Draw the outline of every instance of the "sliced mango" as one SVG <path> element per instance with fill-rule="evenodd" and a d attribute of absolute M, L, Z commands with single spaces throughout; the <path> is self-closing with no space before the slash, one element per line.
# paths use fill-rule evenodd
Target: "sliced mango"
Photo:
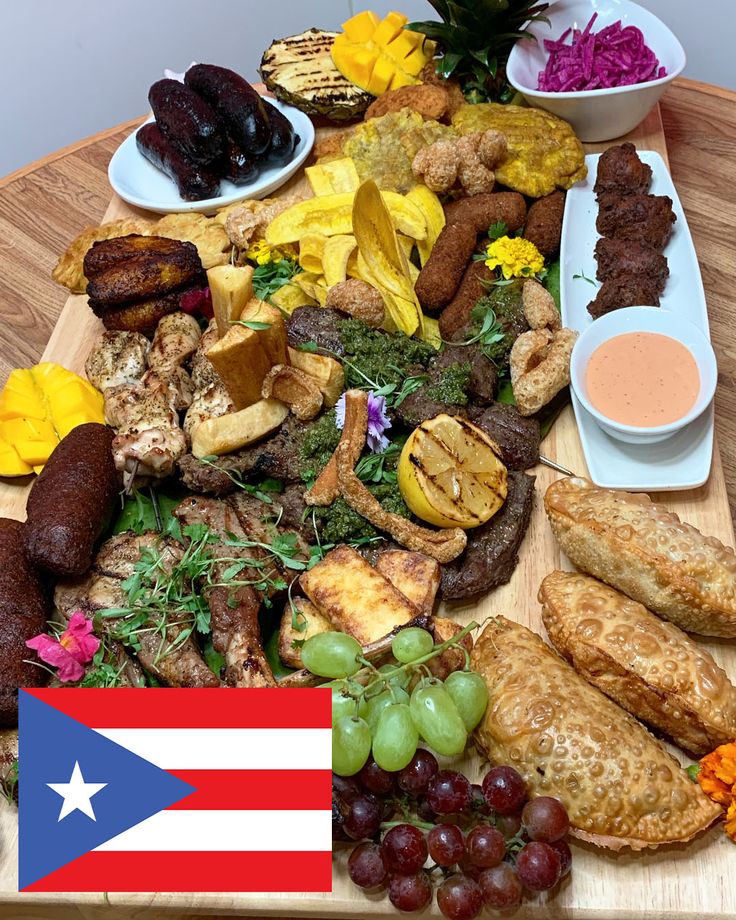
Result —
<path fill-rule="evenodd" d="M 88 381 L 54 362 L 43 362 L 29 369 L 15 369 L 10 375 L 0 395 L 0 476 L 18 476 L 40 471 L 60 440 L 76 426 L 89 422 L 104 422 L 104 398 Z"/>
<path fill-rule="evenodd" d="M 374 13 L 365 10 L 343 23 L 343 32 L 336 36 L 331 50 L 333 61 L 343 75 L 357 86 L 375 95 L 404 86 L 418 83 L 421 70 L 434 57 L 435 43 L 426 39 L 424 35 L 405 28 L 408 22 L 407 16 L 397 12 L 389 12 L 380 22 Z"/>

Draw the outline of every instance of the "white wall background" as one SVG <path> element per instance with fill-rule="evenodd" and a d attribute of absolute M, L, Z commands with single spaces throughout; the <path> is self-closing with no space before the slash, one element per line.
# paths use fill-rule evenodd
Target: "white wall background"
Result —
<path fill-rule="evenodd" d="M 274 37 L 295 34 L 312 25 L 335 30 L 354 9 L 372 8 L 381 14 L 391 9 L 400 9 L 412 18 L 434 18 L 427 0 L 2 0 L 0 23 L 0 176 L 64 145 L 146 112 L 148 88 L 166 66 L 182 71 L 193 59 L 231 67 L 253 81 L 256 77 L 260 55 Z M 736 89 L 736 67 L 733 62 L 733 50 L 736 45 L 736 20 L 730 0 L 702 0 L 696 7 L 691 0 L 639 0 L 674 29 L 689 56 L 686 76 Z"/>

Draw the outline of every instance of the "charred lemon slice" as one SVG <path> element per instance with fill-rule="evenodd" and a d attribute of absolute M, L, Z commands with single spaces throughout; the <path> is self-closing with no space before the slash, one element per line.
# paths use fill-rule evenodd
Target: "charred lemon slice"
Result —
<path fill-rule="evenodd" d="M 404 445 L 398 465 L 398 482 L 401 493 L 410 510 L 422 520 L 440 527 L 472 528 L 487 522 L 502 506 L 507 496 L 507 471 L 499 456 L 499 448 L 483 431 L 464 418 L 443 414 L 424 422 L 414 430 Z"/>

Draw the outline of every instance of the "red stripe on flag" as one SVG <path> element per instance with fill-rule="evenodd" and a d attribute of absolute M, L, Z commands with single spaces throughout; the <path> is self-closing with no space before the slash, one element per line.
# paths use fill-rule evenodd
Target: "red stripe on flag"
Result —
<path fill-rule="evenodd" d="M 236 892 L 328 892 L 332 890 L 332 857 L 330 852 L 124 852 L 101 851 L 87 853 L 25 888 L 25 892 Z"/>
<path fill-rule="evenodd" d="M 145 699 L 140 698 L 140 688 L 43 688 L 24 691 L 91 728 L 113 729 L 138 728 L 229 728 L 310 729 L 331 727 L 331 695 L 328 689 L 302 688 L 175 688 L 147 688 Z"/>
<path fill-rule="evenodd" d="M 173 775 L 195 787 L 195 792 L 170 806 L 168 810 L 323 810 L 332 808 L 332 772 L 328 770 L 169 770 Z"/>

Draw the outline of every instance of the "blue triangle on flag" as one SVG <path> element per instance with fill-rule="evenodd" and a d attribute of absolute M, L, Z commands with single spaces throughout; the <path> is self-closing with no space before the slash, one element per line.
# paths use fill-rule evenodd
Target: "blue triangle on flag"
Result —
<path fill-rule="evenodd" d="M 19 891 L 117 835 L 191 794 L 194 787 L 68 716 L 21 690 L 19 694 L 19 760 L 22 764 L 22 792 L 19 799 Z M 96 819 L 77 809 L 60 818 L 64 798 L 47 784 L 68 784 L 77 762 L 85 783 L 107 784 L 89 799 Z"/>

